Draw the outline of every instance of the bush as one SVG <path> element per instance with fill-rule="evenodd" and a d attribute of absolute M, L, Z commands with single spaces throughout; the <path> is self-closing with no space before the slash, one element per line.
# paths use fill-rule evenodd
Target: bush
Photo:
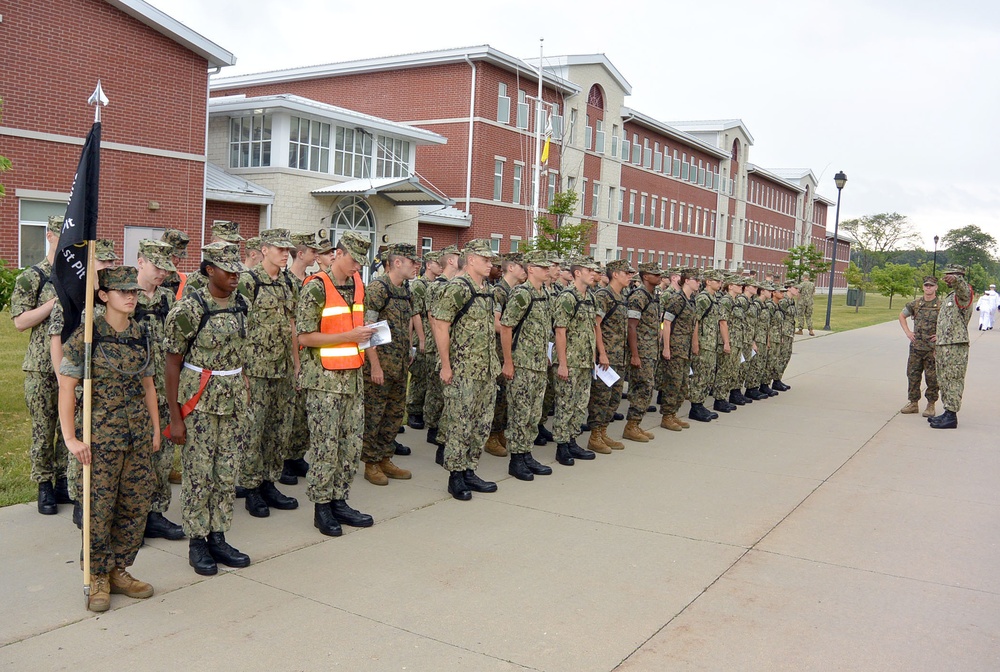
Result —
<path fill-rule="evenodd" d="M 20 274 L 21 269 L 7 267 L 4 261 L 0 258 L 0 311 L 5 310 L 9 305 L 10 299 L 15 286 L 16 278 Z"/>

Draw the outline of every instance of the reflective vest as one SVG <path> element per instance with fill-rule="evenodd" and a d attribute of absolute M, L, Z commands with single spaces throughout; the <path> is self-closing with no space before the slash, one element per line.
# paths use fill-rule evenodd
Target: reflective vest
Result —
<path fill-rule="evenodd" d="M 354 273 L 354 304 L 349 307 L 334 285 L 328 273 L 323 272 L 305 279 L 303 286 L 316 277 L 323 281 L 326 299 L 320 322 L 320 334 L 341 334 L 346 333 L 359 326 L 364 326 L 364 286 L 360 274 Z M 358 343 L 343 343 L 319 347 L 319 352 L 323 368 L 329 370 L 350 370 L 360 368 L 364 362 L 364 352 L 358 348 Z"/>
<path fill-rule="evenodd" d="M 178 271 L 179 283 L 175 298 L 178 301 L 183 298 L 183 293 L 186 285 L 187 275 Z"/>

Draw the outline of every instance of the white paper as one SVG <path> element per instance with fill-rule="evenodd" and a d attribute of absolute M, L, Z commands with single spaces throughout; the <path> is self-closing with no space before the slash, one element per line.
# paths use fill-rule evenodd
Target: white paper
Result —
<path fill-rule="evenodd" d="M 387 321 L 383 320 L 366 326 L 376 330 L 369 340 L 358 343 L 359 350 L 362 350 L 392 342 L 391 333 Z"/>
<path fill-rule="evenodd" d="M 746 362 L 746 360 L 743 354 L 741 352 L 740 357 L 740 364 L 742 364 Z"/>
<path fill-rule="evenodd" d="M 550 365 L 553 361 L 554 343 L 549 341 L 547 348 L 547 355 Z"/>
<path fill-rule="evenodd" d="M 595 379 L 598 379 L 605 383 L 608 387 L 612 387 L 620 378 L 620 375 L 615 372 L 610 366 L 605 370 L 595 364 L 594 371 L 594 375 Z"/>
<path fill-rule="evenodd" d="M 693 368 L 689 367 L 689 375 L 692 376 L 693 376 Z"/>

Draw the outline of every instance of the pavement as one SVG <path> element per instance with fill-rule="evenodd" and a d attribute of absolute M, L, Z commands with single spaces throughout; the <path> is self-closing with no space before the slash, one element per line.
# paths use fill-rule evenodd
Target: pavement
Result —
<path fill-rule="evenodd" d="M 376 517 L 376 526 L 327 539 L 314 530 L 304 485 L 284 489 L 300 499 L 301 509 L 254 520 L 238 505 L 229 541 L 253 557 L 252 566 L 206 578 L 195 575 L 186 562 L 187 543 L 152 540 L 140 552 L 132 573 L 156 586 L 156 595 L 142 602 L 114 594 L 110 611 L 99 616 L 86 611 L 77 559 L 79 538 L 65 506 L 57 517 L 38 516 L 33 503 L 0 510 L 0 670 L 208 669 L 213 670 L 623 671 L 708 670 L 999 670 L 1000 666 L 1000 464 L 995 377 L 1000 368 L 1000 332 L 975 332 L 959 430 L 931 430 L 922 416 L 897 413 L 906 401 L 906 340 L 894 322 L 822 337 L 797 337 L 786 381 L 793 390 L 678 434 L 658 428 L 658 414 L 643 423 L 657 438 L 575 466 L 525 484 L 506 476 L 506 460 L 484 455 L 481 474 L 501 482 L 498 493 L 459 503 L 445 493 L 446 473 L 435 465 L 423 432 L 408 431 L 400 437 L 415 453 L 396 462 L 415 472 L 412 480 L 378 488 L 357 477 L 350 503 Z M 554 445 L 534 451 L 546 463 L 554 463 Z M 169 518 L 180 519 L 176 498 Z"/>

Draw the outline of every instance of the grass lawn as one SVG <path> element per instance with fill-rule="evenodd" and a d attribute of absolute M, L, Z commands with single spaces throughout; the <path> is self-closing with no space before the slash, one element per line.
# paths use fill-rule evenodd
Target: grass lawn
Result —
<path fill-rule="evenodd" d="M 912 301 L 912 296 L 895 296 L 892 300 L 892 308 L 889 308 L 889 298 L 869 292 L 865 298 L 865 305 L 856 310 L 854 306 L 846 306 L 846 294 L 834 295 L 831 316 L 831 327 L 834 332 L 847 331 L 898 319 L 899 314 L 907 302 Z M 818 291 L 814 299 L 813 324 L 815 330 L 822 330 L 826 322 L 827 294 L 820 296 Z"/>

